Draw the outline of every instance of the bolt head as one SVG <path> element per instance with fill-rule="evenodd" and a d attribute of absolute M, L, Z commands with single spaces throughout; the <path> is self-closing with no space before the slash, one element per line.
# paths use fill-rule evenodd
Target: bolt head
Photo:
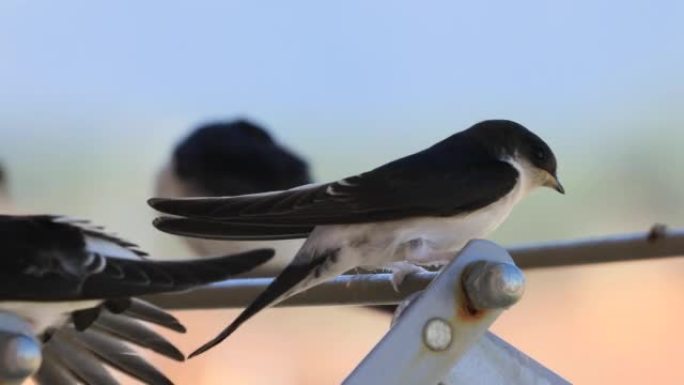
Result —
<path fill-rule="evenodd" d="M 469 266 L 464 275 L 464 287 L 471 306 L 479 310 L 500 309 L 507 308 L 518 302 L 524 293 L 525 281 L 524 275 L 518 267 L 509 263 L 478 261 Z"/>

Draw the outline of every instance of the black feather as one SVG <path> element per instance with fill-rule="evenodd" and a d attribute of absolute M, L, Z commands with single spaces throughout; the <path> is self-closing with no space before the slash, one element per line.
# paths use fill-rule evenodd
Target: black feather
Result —
<path fill-rule="evenodd" d="M 227 279 L 232 276 L 246 272 L 270 260 L 274 254 L 274 249 L 258 249 L 224 257 L 187 261 L 140 261 L 112 258 L 108 259 L 108 264 L 115 265 L 123 270 L 129 269 L 135 273 L 152 277 L 156 275 L 163 276 L 161 281 L 147 281 L 141 282 L 136 275 L 132 282 L 123 279 L 110 277 L 105 272 L 88 277 L 83 283 L 80 295 L 80 299 L 93 299 L 115 297 L 124 297 L 183 290 Z"/>
<path fill-rule="evenodd" d="M 165 375 L 147 362 L 134 351 L 118 340 L 111 336 L 91 329 L 84 332 L 78 332 L 65 328 L 60 332 L 89 352 L 104 362 L 119 370 L 130 375 L 146 384 L 153 385 L 173 385 L 172 381 L 168 379 Z"/>
<path fill-rule="evenodd" d="M 96 321 L 99 316 L 101 312 L 101 307 L 97 306 L 97 307 L 74 311 L 71 315 L 71 319 L 74 326 L 77 330 L 81 331 L 85 330 L 89 327 Z"/>
<path fill-rule="evenodd" d="M 86 350 L 83 349 L 79 343 L 68 335 L 66 329 L 60 329 L 50 342 L 43 348 L 52 353 L 57 361 L 82 383 L 88 385 L 120 385 L 96 358 Z"/>
<path fill-rule="evenodd" d="M 185 333 L 186 329 L 180 322 L 179 320 L 165 310 L 148 302 L 136 298 L 132 298 L 129 307 L 125 310 L 125 314 L 133 318 L 152 323 L 180 333 Z"/>
<path fill-rule="evenodd" d="M 86 223 L 53 216 L 12 216 L 2 215 L 0 219 L 0 241 L 3 245 L 4 258 L 0 258 L 0 300 L 57 301 L 92 299 L 115 300 L 132 296 L 188 289 L 196 285 L 202 285 L 226 279 L 233 275 L 245 272 L 269 260 L 273 256 L 274 250 L 256 250 L 236 255 L 210 259 L 186 261 L 154 261 L 143 259 L 127 259 L 103 255 L 101 250 L 92 250 L 86 240 L 86 235 L 102 242 L 108 242 L 135 256 L 142 257 L 143 253 L 116 237 L 94 229 Z M 87 311 L 75 315 L 79 327 L 87 327 L 96 315 Z"/>
<path fill-rule="evenodd" d="M 292 289 L 310 274 L 325 262 L 336 257 L 338 250 L 330 250 L 323 253 L 310 257 L 298 256 L 299 260 L 309 262 L 305 263 L 298 263 L 297 260 L 289 264 L 259 296 L 226 328 L 216 337 L 199 348 L 190 355 L 189 358 L 199 355 L 215 346 L 227 338 L 245 322 L 260 311 L 271 305 L 275 304 L 275 301 L 281 301 L 287 298 L 285 294 Z"/>
<path fill-rule="evenodd" d="M 42 356 L 43 354 L 41 365 L 38 372 L 34 375 L 33 380 L 38 385 L 77 385 L 78 381 L 70 372 L 69 370 L 60 363 L 54 352 L 50 352 L 49 349 L 43 349 Z"/>
<path fill-rule="evenodd" d="M 149 349 L 162 355 L 177 361 L 184 361 L 185 357 L 175 346 L 162 336 L 147 327 L 142 323 L 126 316 L 112 314 L 107 312 L 103 312 L 93 325 L 94 329 L 103 331 L 121 339 L 128 341 L 141 347 Z"/>
<path fill-rule="evenodd" d="M 125 312 L 133 306 L 133 298 L 116 298 L 114 299 L 110 299 L 104 302 L 103 305 L 107 310 L 115 314 L 119 314 Z"/>
<path fill-rule="evenodd" d="M 280 240 L 306 238 L 313 230 L 313 226 L 258 225 L 225 223 L 218 221 L 163 216 L 155 219 L 153 225 L 158 229 L 164 232 L 176 235 L 208 239 L 223 240 Z"/>

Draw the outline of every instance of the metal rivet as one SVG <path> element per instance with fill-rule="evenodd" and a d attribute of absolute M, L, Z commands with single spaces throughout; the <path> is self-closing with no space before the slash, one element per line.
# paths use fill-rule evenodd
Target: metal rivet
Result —
<path fill-rule="evenodd" d="M 451 325 L 446 321 L 440 318 L 433 318 L 427 322 L 423 330 L 423 340 L 426 346 L 432 350 L 437 351 L 444 351 L 450 346 L 453 336 Z"/>

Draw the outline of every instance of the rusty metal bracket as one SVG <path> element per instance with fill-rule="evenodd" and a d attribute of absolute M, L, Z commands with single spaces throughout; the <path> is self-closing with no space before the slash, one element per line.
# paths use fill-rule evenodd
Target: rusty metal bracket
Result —
<path fill-rule="evenodd" d="M 342 384 L 349 385 L 383 384 L 406 385 L 424 384 L 477 385 L 509 384 L 514 385 L 543 383 L 559 385 L 568 383 L 540 365 L 519 366 L 520 357 L 526 357 L 496 337 L 486 334 L 488 329 L 501 312 L 518 301 L 522 296 L 524 288 L 524 278 L 507 251 L 491 242 L 478 240 L 470 242 L 430 285 L 407 306 L 402 306 L 392 328 Z M 477 375 L 482 365 L 487 365 L 497 373 L 504 373 L 504 381 Z M 518 372 L 511 371 L 511 377 L 505 374 L 510 366 L 525 367 L 525 376 L 520 376 Z"/>

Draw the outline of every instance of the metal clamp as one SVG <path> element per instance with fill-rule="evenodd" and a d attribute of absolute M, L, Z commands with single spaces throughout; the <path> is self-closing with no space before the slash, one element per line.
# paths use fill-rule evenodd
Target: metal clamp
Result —
<path fill-rule="evenodd" d="M 524 288 L 524 278 L 521 271 L 516 267 L 507 251 L 491 242 L 478 240 L 469 243 L 430 285 L 407 306 L 402 306 L 401 313 L 396 315 L 393 327 L 343 383 L 345 385 L 388 384 L 404 385 L 425 384 L 499 384 L 503 382 L 459 382 L 464 374 L 469 379 L 467 370 L 457 366 L 459 362 L 468 357 L 473 347 L 477 346 L 486 351 L 475 360 L 487 359 L 487 355 L 507 353 L 498 339 L 486 335 L 488 329 L 501 312 L 518 301 L 522 296 Z M 550 384 L 565 384 L 565 382 L 546 382 Z M 505 384 L 517 384 L 506 380 Z M 547 370 L 542 374 L 552 373 Z"/>
<path fill-rule="evenodd" d="M 0 384 L 5 385 L 17 385 L 22 383 L 39 369 L 41 362 L 41 344 L 34 336 L 31 327 L 23 319 L 9 312 L 0 312 Z"/>

